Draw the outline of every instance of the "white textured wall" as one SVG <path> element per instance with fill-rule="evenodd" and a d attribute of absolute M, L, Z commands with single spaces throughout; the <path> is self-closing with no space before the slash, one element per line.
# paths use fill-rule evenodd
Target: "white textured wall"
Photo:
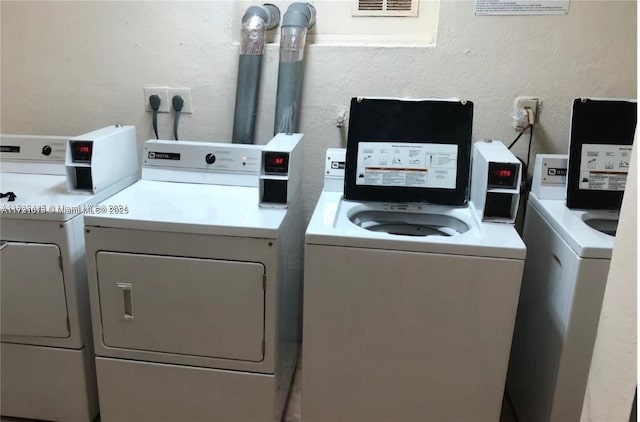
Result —
<path fill-rule="evenodd" d="M 510 116 L 515 95 L 537 95 L 545 101 L 540 124 L 536 129 L 534 151 L 560 152 L 567 151 L 569 104 L 574 96 L 597 96 L 636 97 L 636 1 L 571 1 L 568 16 L 475 17 L 473 1 L 445 0 L 441 3 L 436 47 L 346 47 L 322 45 L 308 45 L 300 131 L 305 132 L 306 208 L 308 215 L 322 186 L 322 157 L 327 147 L 341 145 L 345 135 L 333 124 L 339 111 L 348 107 L 349 97 L 367 95 L 426 97 L 462 97 L 475 101 L 474 137 L 490 137 L 507 141 L 514 137 Z M 151 114 L 144 111 L 142 85 L 151 84 L 192 87 L 194 114 L 181 117 L 181 137 L 185 139 L 227 141 L 231 137 L 238 46 L 231 43 L 239 18 L 236 5 L 229 2 L 15 2 L 1 1 L 1 71 L 2 133 L 75 134 L 116 122 L 136 125 L 140 142 L 152 137 Z M 266 54 L 258 132 L 260 143 L 266 142 L 272 133 L 278 47 L 270 45 Z M 160 119 L 161 133 L 170 138 L 172 118 L 163 114 Z M 318 20 L 332 18 L 318 15 Z"/>
<path fill-rule="evenodd" d="M 638 255 L 637 244 L 637 147 L 634 148 L 628 182 L 625 192 L 611 265 L 606 287 L 585 399 L 582 416 L 582 422 L 628 422 L 637 382 L 637 259 Z"/>
<path fill-rule="evenodd" d="M 443 0 L 440 6 L 436 47 L 399 47 L 308 45 L 301 128 L 305 135 L 305 209 L 309 216 L 321 187 L 324 151 L 327 147 L 342 146 L 347 133 L 335 127 L 336 114 L 347 108 L 351 96 L 463 97 L 475 101 L 474 137 L 509 140 L 514 137 L 510 116 L 515 95 L 536 95 L 544 100 L 540 124 L 535 128 L 534 152 L 564 153 L 568 146 L 570 101 L 577 96 L 636 97 L 636 1 L 594 1 L 572 0 L 567 16 L 475 17 L 473 1 Z M 239 13 L 231 1 L 195 2 L 13 2 L 1 1 L 0 132 L 9 133 L 74 135 L 113 123 L 136 124 L 139 142 L 152 137 L 151 115 L 145 112 L 141 86 L 155 84 L 192 87 L 194 114 L 181 117 L 181 138 L 197 140 L 228 141 L 231 135 L 238 47 L 230 41 L 237 38 Z M 272 133 L 278 47 L 270 45 L 266 54 L 258 130 L 259 144 L 267 141 Z M 603 377 L 590 379 L 590 391 L 607 392 L 604 396 L 591 396 L 600 405 L 609 395 L 629 396 Z M 613 327 L 601 325 L 597 355 L 603 362 L 617 345 L 616 332 L 602 343 L 600 339 Z M 169 115 L 160 116 L 161 134 L 170 137 L 172 120 Z M 618 239 L 619 249 L 628 249 L 635 239 Z M 628 282 L 620 286 L 623 295 L 636 293 Z M 612 265 L 612 275 L 623 271 L 617 258 Z M 635 200 L 626 215 L 635 215 Z M 523 154 L 525 142 L 515 151 Z M 332 18 L 319 15 L 318 20 Z"/>

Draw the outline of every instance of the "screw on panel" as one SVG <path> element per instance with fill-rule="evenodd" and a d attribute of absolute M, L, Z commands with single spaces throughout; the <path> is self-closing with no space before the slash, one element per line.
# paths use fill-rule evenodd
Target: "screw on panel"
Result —
<path fill-rule="evenodd" d="M 87 233 L 90 233 L 90 229 L 85 229 L 86 234 Z"/>
<path fill-rule="evenodd" d="M 269 247 L 270 246 L 273 246 L 273 242 L 268 242 Z"/>
<path fill-rule="evenodd" d="M 63 224 L 59 224 L 60 229 L 61 228 L 64 228 L 64 225 Z"/>

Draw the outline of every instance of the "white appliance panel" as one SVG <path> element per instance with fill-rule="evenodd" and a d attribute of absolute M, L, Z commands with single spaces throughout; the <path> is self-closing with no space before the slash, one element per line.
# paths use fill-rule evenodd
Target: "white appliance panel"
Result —
<path fill-rule="evenodd" d="M 534 206 L 529 203 L 524 233 L 528 248 L 511 356 L 507 386 L 510 398 L 519 420 L 523 422 L 550 421 L 555 422 L 578 421 L 581 413 L 599 317 L 610 261 L 606 259 L 587 259 L 579 257 L 573 249 L 556 231 Z"/>
<path fill-rule="evenodd" d="M 0 399 L 3 418 L 8 416 L 38 420 L 61 421 L 93 421 L 98 411 L 98 403 L 95 382 L 95 369 L 92 363 L 93 354 L 85 347 L 79 350 L 2 342 L 0 346 L 2 359 L 2 369 L 0 373 Z"/>
<path fill-rule="evenodd" d="M 104 345 L 112 347 L 145 350 L 178 354 L 255 361 L 263 360 L 265 292 L 263 285 L 265 270 L 261 263 L 108 252 L 97 252 L 98 281 Z"/>
<path fill-rule="evenodd" d="M 280 421 L 280 415 L 276 415 L 275 375 L 262 374 L 166 364 L 161 363 L 97 357 L 96 361 L 101 409 L 101 420 L 123 422 L 198 422 L 217 421 L 240 422 L 257 422 Z"/>
<path fill-rule="evenodd" d="M 519 259 L 486 258 L 307 244 L 305 249 L 304 326 L 304 347 L 302 417 L 305 422 L 346 421 L 424 421 L 426 416 L 433 421 L 495 421 L 499 419 L 523 264 Z"/>
<path fill-rule="evenodd" d="M 34 336 L 64 338 L 69 337 L 68 312 L 61 263 L 61 254 L 58 245 L 15 242 L 5 242 L 0 249 L 1 307 L 1 327 L 3 336 Z"/>

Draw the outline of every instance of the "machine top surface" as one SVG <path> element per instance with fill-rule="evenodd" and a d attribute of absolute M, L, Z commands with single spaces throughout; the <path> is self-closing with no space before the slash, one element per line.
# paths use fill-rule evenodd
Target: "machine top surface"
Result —
<path fill-rule="evenodd" d="M 93 194 L 86 192 L 68 192 L 66 177 L 62 175 L 28 174 L 2 172 L 0 176 L 0 191 L 4 193 L 11 191 L 16 195 L 15 201 L 9 203 L 6 198 L 0 199 L 0 205 L 2 209 L 2 219 L 20 219 L 66 221 L 82 213 L 87 208 L 103 199 L 106 195 Z"/>
<path fill-rule="evenodd" d="M 115 211 L 104 214 L 85 215 L 85 225 L 116 228 L 214 235 L 271 238 L 276 238 L 280 227 L 285 218 L 287 209 L 259 208 L 259 195 L 257 187 L 217 185 L 146 180 L 141 180 L 100 204 Z"/>
<path fill-rule="evenodd" d="M 579 256 L 583 258 L 593 258 L 610 259 L 615 241 L 615 237 L 592 227 L 615 227 L 619 218 L 619 212 L 606 210 L 585 210 L 569 209 L 566 205 L 564 200 L 552 199 L 540 199 L 532 192 L 529 196 L 529 204 L 539 211 L 543 217 L 575 252 Z"/>
<path fill-rule="evenodd" d="M 425 204 L 408 204 L 361 202 L 344 200 L 341 192 L 332 192 L 324 191 L 321 195 L 306 232 L 306 243 L 311 244 L 369 248 L 483 257 L 518 259 L 524 259 L 526 252 L 525 245 L 512 225 L 500 223 L 481 223 L 470 206 L 460 208 Z M 428 225 L 443 233 L 439 235 L 390 234 L 390 232 L 372 230 L 357 224 L 360 215 L 367 214 L 387 215 L 390 221 L 396 220 L 395 226 L 401 230 L 401 226 L 420 226 L 415 221 L 431 221 Z"/>

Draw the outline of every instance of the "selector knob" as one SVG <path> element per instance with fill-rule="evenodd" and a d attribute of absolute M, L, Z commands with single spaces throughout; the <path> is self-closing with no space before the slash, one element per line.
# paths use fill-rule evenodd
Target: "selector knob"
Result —
<path fill-rule="evenodd" d="M 210 153 L 206 155 L 205 159 L 207 164 L 213 164 L 216 160 L 216 156 L 213 154 Z"/>
<path fill-rule="evenodd" d="M 51 154 L 52 150 L 52 149 L 49 145 L 45 145 L 42 149 L 42 151 L 41 151 L 43 155 L 48 156 Z"/>

